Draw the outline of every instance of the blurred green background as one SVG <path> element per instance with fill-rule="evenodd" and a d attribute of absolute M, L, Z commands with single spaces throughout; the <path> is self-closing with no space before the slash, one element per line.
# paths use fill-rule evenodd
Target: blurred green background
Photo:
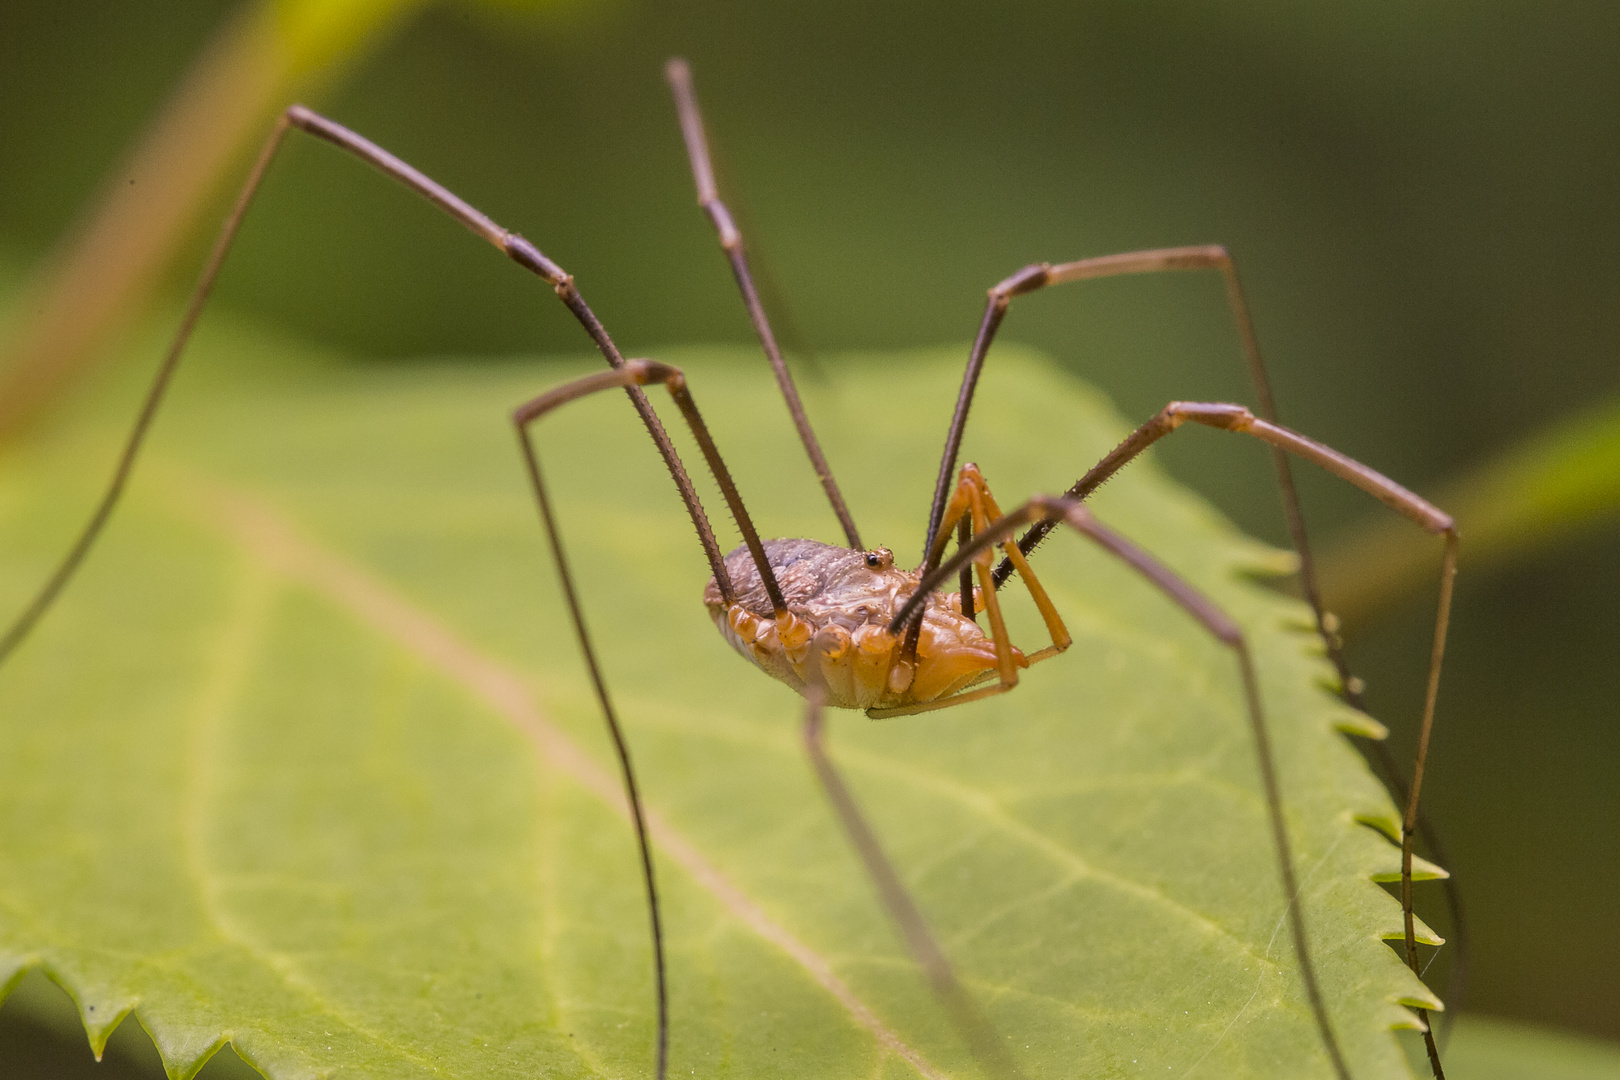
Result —
<path fill-rule="evenodd" d="M 1185 243 L 1224 242 L 1239 258 L 1285 421 L 1425 492 L 1620 389 L 1620 5 L 1609 3 L 1028 3 L 761 4 L 564 0 L 539 12 L 442 4 L 409 19 L 309 102 L 405 158 L 536 243 L 570 272 L 628 354 L 679 342 L 751 341 L 728 271 L 698 210 L 660 68 L 671 53 L 691 58 L 729 195 L 775 288 L 790 345 L 809 351 L 962 342 L 976 328 L 986 287 L 1025 263 Z M 1471 573 L 1466 545 L 1426 806 L 1448 841 L 1475 938 L 1467 1009 L 1620 1039 L 1620 532 L 1613 517 L 1503 569 Z M 276 167 L 219 286 L 219 303 L 378 363 L 480 353 L 584 351 L 586 339 L 542 288 L 414 199 L 325 147 L 295 138 Z M 220 0 L 137 5 L 10 0 L 0 10 L 0 261 L 21 270 L 49 251 L 234 4 Z M 1003 336 L 1040 347 L 1143 418 L 1171 398 L 1251 400 L 1218 278 L 1180 275 L 1070 286 L 1017 301 Z M 1432 598 L 1427 592 L 1350 630 L 1352 657 L 1404 759 L 1421 687 Z M 1285 540 L 1266 455 L 1209 434 L 1165 446 L 1168 466 L 1259 536 Z M 1314 532 L 1329 540 L 1377 510 L 1353 490 L 1303 475 Z M 209 236 L 201 229 L 169 283 L 177 296 L 193 275 Z M 873 423 L 905 402 L 871 402 Z M 1437 888 L 1424 897 L 1443 929 Z"/>

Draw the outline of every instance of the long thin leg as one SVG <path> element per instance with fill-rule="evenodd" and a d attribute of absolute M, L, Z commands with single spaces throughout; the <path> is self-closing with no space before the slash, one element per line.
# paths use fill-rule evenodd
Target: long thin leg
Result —
<path fill-rule="evenodd" d="M 986 309 L 969 355 L 956 407 L 947 434 L 929 522 L 927 543 L 933 542 L 961 445 L 976 386 L 991 345 L 1013 298 L 1056 284 L 1118 276 L 1191 269 L 1220 269 L 1227 282 L 1228 299 L 1243 343 L 1246 358 L 1265 416 L 1276 420 L 1271 389 L 1233 261 L 1225 248 L 1215 244 L 1124 253 L 1057 264 L 1043 263 L 1027 265 L 989 289 Z"/>
<path fill-rule="evenodd" d="M 1014 1078 L 1021 1074 L 993 1029 L 957 979 L 946 956 L 934 938 L 834 764 L 825 751 L 823 732 L 824 688 L 813 683 L 807 688 L 804 739 L 815 773 L 912 956 L 986 1072 L 994 1076 Z"/>
<path fill-rule="evenodd" d="M 661 384 L 666 387 L 697 442 L 750 552 L 767 594 L 779 619 L 794 619 L 787 612 L 785 601 L 754 524 L 688 388 L 684 374 L 679 368 L 652 360 L 634 359 L 611 371 L 585 376 L 553 388 L 518 407 L 513 413 L 527 453 L 533 456 L 527 433 L 528 425 L 559 406 L 604 389 Z M 716 580 L 729 603 L 736 593 L 723 566 Z"/>
<path fill-rule="evenodd" d="M 698 202 L 718 232 L 721 245 L 729 261 L 757 335 L 773 371 L 803 445 L 852 550 L 864 549 L 856 526 L 816 438 L 768 320 L 751 274 L 742 237 L 725 203 L 719 197 L 709 153 L 706 135 L 687 63 L 677 57 L 666 64 L 666 77 L 673 93 L 697 191 Z"/>
<path fill-rule="evenodd" d="M 668 388 L 713 471 L 776 608 L 779 630 L 785 641 L 795 617 L 788 614 L 757 533 L 680 372 L 672 366 L 640 359 L 627 361 L 623 368 L 586 376 L 554 388 L 516 409 L 514 419 L 539 508 L 551 545 L 570 612 L 595 690 L 619 754 L 641 849 L 645 885 L 651 910 L 659 1000 L 659 1077 L 663 1078 L 667 1047 L 667 1004 L 659 906 L 641 804 L 624 738 L 603 679 L 572 580 L 528 426 L 557 407 L 598 391 L 634 384 L 662 383 Z M 954 976 L 947 961 L 824 750 L 821 737 L 821 699 L 825 692 L 813 677 L 807 695 L 805 742 L 818 776 L 910 950 L 980 1062 L 993 1075 L 1014 1078 L 1020 1074 L 992 1030 Z M 1033 586 L 1040 601 L 1046 600 L 1037 583 Z M 820 666 L 812 662 L 807 669 L 818 674 Z M 976 500 L 974 504 L 980 518 L 985 513 Z M 974 470 L 968 480 L 982 481 Z M 983 568 L 988 586 L 988 560 Z"/>
<path fill-rule="evenodd" d="M 1427 531 L 1444 538 L 1438 605 L 1412 782 L 1407 792 L 1402 828 L 1402 897 L 1405 955 L 1410 968 L 1421 975 L 1415 940 L 1411 869 L 1414 834 L 1445 649 L 1457 561 L 1458 536 L 1452 518 L 1418 496 L 1366 466 L 1318 442 L 1253 415 L 1247 408 L 1230 404 L 1172 402 L 1133 433 L 1066 492 L 1067 496 L 1081 501 L 1132 459 L 1189 420 L 1214 428 L 1252 435 L 1279 450 L 1302 457 L 1364 490 Z M 1034 524 L 1020 539 L 1017 546 L 1027 554 L 1052 529 L 1051 521 Z M 1432 1030 L 1425 1030 L 1425 1043 L 1436 1078 L 1444 1078 Z M 1427 1011 L 1417 1010 L 1427 1025 Z"/>
<path fill-rule="evenodd" d="M 300 105 L 290 106 L 278 119 L 219 234 L 195 286 L 179 328 L 158 369 L 106 489 L 84 528 L 39 592 L 0 638 L 0 664 L 16 649 L 67 584 L 103 530 L 124 489 L 153 420 L 245 214 L 289 128 L 300 129 L 347 152 L 419 194 L 548 283 L 581 324 L 611 366 L 622 367 L 625 360 L 575 286 L 572 278 L 521 235 L 507 230 L 430 178 L 352 131 Z M 625 388 L 673 478 L 722 591 L 729 588 L 723 558 L 690 479 L 652 406 L 638 385 Z"/>
<path fill-rule="evenodd" d="M 1185 270 L 1219 270 L 1225 282 L 1229 307 L 1237 328 L 1263 417 L 1275 423 L 1279 422 L 1275 401 L 1242 285 L 1232 256 L 1222 245 L 1196 245 L 1094 257 L 1055 265 L 1046 263 L 1027 265 L 988 290 L 988 303 L 970 354 L 944 448 L 931 511 L 925 551 L 936 533 L 960 447 L 973 397 L 988 351 L 1013 298 L 1053 285 L 1118 276 Z M 1304 521 L 1287 454 L 1279 450 L 1273 455 L 1291 538 L 1301 560 L 1301 586 L 1312 607 L 1321 633 L 1348 695 L 1357 685 L 1348 671 L 1337 635 L 1324 615 Z M 1005 564 L 997 573 L 998 586 L 1006 578 Z"/>
<path fill-rule="evenodd" d="M 289 128 L 300 129 L 341 148 L 420 194 L 551 285 L 614 369 L 625 369 L 626 362 L 576 288 L 573 279 L 524 238 L 501 227 L 448 190 L 364 138 L 300 105 L 293 105 L 278 120 L 222 228 L 192 294 L 180 326 L 154 378 L 104 494 L 72 547 L 35 598 L 0 638 L 0 664 L 14 651 L 66 586 L 104 528 L 121 495 L 176 368 L 248 208 Z M 720 550 L 689 477 L 655 412 L 638 384 L 646 373 L 639 368 L 615 383 L 627 391 L 674 479 L 723 596 L 735 598 Z M 637 827 L 653 920 L 659 991 L 659 1079 L 664 1077 L 667 1046 L 667 1013 L 659 919 L 639 795 L 624 740 L 601 683 L 582 623 L 576 623 L 592 674 L 597 683 L 617 751 Z M 744 529 L 774 602 L 782 612 L 780 594 L 751 525 Z M 548 528 L 552 525 L 539 475 L 531 454 L 532 477 Z M 689 398 L 675 397 L 697 434 L 702 425 Z M 578 614 L 560 547 L 555 549 L 571 607 Z M 698 440 L 713 468 L 719 457 L 703 429 Z M 727 475 L 721 483 L 729 502 L 736 495 Z M 741 526 L 747 517 L 736 499 L 732 509 Z M 724 473 L 723 464 L 715 469 L 718 480 Z"/>
<path fill-rule="evenodd" d="M 1220 271 L 1262 417 L 1275 425 L 1281 422 L 1236 262 L 1222 245 L 1197 245 L 1100 256 L 1055 265 L 1043 263 L 1024 267 L 990 289 L 985 313 L 973 344 L 943 452 L 928 529 L 929 544 L 936 533 L 976 385 L 991 344 L 1013 298 L 1052 285 L 1118 276 L 1189 270 Z M 1351 706 L 1364 711 L 1363 684 L 1349 669 L 1337 620 L 1323 605 L 1310 543 L 1288 453 L 1274 446 L 1272 454 L 1289 534 L 1299 560 L 1299 582 L 1327 654 L 1338 675 L 1341 694 Z M 1469 957 L 1461 901 L 1454 878 L 1443 885 L 1456 927 L 1454 997 L 1460 992 Z M 1373 749 L 1403 802 L 1408 788 L 1386 747 L 1377 743 Z M 1444 847 L 1426 817 L 1420 811 L 1416 826 L 1439 861 Z M 1003 560 L 994 571 L 996 588 L 1001 587 L 1013 571 L 1010 561 Z M 1426 1035 L 1432 1059 L 1438 1060 L 1432 1038 Z M 1020 542 L 1027 555 L 1030 546 Z"/>
<path fill-rule="evenodd" d="M 1291 928 L 1302 979 L 1325 1049 L 1340 1080 L 1349 1080 L 1349 1073 L 1328 1015 L 1309 952 L 1308 940 L 1270 739 L 1252 659 L 1244 636 L 1237 624 L 1201 592 L 1139 547 L 1102 525 L 1078 499 L 1037 496 L 981 531 L 949 560 L 926 576 L 906 605 L 897 612 L 889 627 L 891 634 L 898 631 L 933 591 L 943 586 L 964 565 L 1031 522 L 1066 523 L 1138 572 L 1234 652 L 1240 671 Z"/>
<path fill-rule="evenodd" d="M 1435 1076 L 1443 1079 L 1443 1071 L 1436 1066 L 1441 1048 L 1446 1042 L 1466 997 L 1471 945 L 1469 926 L 1460 890 L 1451 877 L 1442 882 L 1451 924 L 1446 943 L 1452 950 L 1451 972 L 1446 987 L 1447 1011 L 1441 1016 L 1437 1043 L 1434 1032 L 1425 1032 L 1425 1042 Z M 1382 739 L 1368 739 L 1363 743 L 1369 747 L 1393 790 L 1398 805 L 1406 806 L 1410 798 L 1410 791 L 1388 746 Z M 1416 817 L 1416 832 L 1424 841 L 1434 862 L 1444 867 L 1455 865 L 1443 841 L 1419 806 Z M 1419 1010 L 1427 1018 L 1426 1011 Z"/>
<path fill-rule="evenodd" d="M 613 706 L 585 621 L 537 457 L 531 442 L 524 417 L 520 414 L 516 424 L 530 480 L 550 544 L 558 576 L 595 693 L 602 709 L 617 756 L 633 822 L 648 906 L 653 944 L 657 1009 L 656 1080 L 667 1077 L 668 1041 L 668 995 L 661 912 L 644 810 L 627 742 Z M 622 369 L 604 374 L 617 379 L 628 373 Z"/>
<path fill-rule="evenodd" d="M 261 150 L 213 246 L 186 309 L 176 335 L 144 399 L 133 428 L 121 452 L 108 485 L 91 516 L 71 547 L 36 595 L 0 637 L 0 664 L 4 663 L 49 608 L 77 570 L 107 522 L 126 485 L 141 446 L 152 423 L 187 340 L 188 341 L 246 211 L 288 129 L 290 120 L 285 114 L 279 118 Z"/>
<path fill-rule="evenodd" d="M 559 406 L 602 390 L 661 383 L 670 391 L 699 444 L 743 534 L 780 619 L 789 619 L 779 588 L 747 511 L 686 386 L 683 372 L 671 366 L 637 358 L 613 370 L 579 378 L 552 389 L 515 409 L 513 418 L 529 476 L 580 647 L 618 757 L 637 837 L 653 938 L 658 1016 L 656 1060 L 658 1080 L 666 1077 L 668 1049 L 668 1000 L 661 916 L 645 815 L 625 736 L 614 709 L 579 602 L 529 426 Z M 731 588 L 723 567 L 717 581 Z"/>

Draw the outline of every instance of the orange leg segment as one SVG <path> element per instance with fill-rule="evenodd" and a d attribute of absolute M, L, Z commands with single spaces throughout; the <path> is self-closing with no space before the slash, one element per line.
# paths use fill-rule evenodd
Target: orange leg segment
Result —
<path fill-rule="evenodd" d="M 1018 669 L 1051 657 L 1067 649 L 1073 641 L 1050 598 L 1015 542 L 1009 541 L 1000 545 L 1039 610 L 1052 643 L 1027 657 L 1019 653 L 1011 643 L 992 576 L 993 548 L 987 547 L 972 559 L 998 660 L 996 672 L 986 672 L 976 682 L 998 678 L 995 686 L 973 688 L 973 684 L 948 697 L 895 708 L 866 710 L 869 717 L 884 718 L 921 713 L 959 705 L 1005 692 L 1018 684 Z M 965 544 L 990 528 L 1003 516 L 984 477 L 975 463 L 964 464 L 936 537 L 933 563 L 943 556 L 945 543 L 964 519 L 971 526 L 961 542 Z M 969 599 L 964 595 L 963 610 L 968 610 Z"/>

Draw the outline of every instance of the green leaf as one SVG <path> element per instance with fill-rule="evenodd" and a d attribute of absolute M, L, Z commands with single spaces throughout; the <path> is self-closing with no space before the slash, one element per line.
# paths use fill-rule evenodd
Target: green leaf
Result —
<path fill-rule="evenodd" d="M 226 1040 L 267 1076 L 650 1076 L 654 1020 L 647 916 L 608 744 L 582 672 L 507 419 L 518 401 L 600 362 L 505 361 L 350 367 L 213 319 L 194 349 L 115 524 L 63 600 L 0 675 L 0 987 L 36 965 L 70 991 L 97 1046 L 132 1011 L 177 1077 L 189 1075 Z M 1035 563 L 1076 638 L 1069 653 L 1028 672 L 1016 693 L 959 709 L 881 723 L 844 712 L 831 718 L 832 750 L 960 973 L 1029 1075 L 1329 1076 L 1300 987 L 1232 656 L 1132 573 L 1066 533 L 1046 544 Z M 614 393 L 579 402 L 539 425 L 539 445 L 652 812 L 670 944 L 674 1076 L 969 1076 L 977 1072 L 901 948 L 822 798 L 799 746 L 800 700 L 734 656 L 702 611 L 705 564 L 662 468 L 624 401 Z M 1377 730 L 1323 689 L 1329 674 L 1298 604 L 1251 581 L 1288 565 L 1146 463 L 1136 464 L 1094 500 L 1098 514 L 1204 588 L 1250 631 L 1272 721 L 1315 955 L 1336 1029 L 1358 1078 L 1408 1075 L 1391 1027 L 1414 1023 L 1397 1001 L 1435 1002 L 1379 938 L 1399 934 L 1399 908 L 1371 879 L 1395 873 L 1390 801 L 1336 729 Z M 920 545 L 936 456 L 965 349 L 842 357 L 805 394 L 865 536 L 908 561 Z M 1100 397 L 1010 346 L 991 359 L 967 441 L 1004 505 L 1065 486 L 1125 430 Z M 138 392 L 126 384 L 6 459 L 0 472 L 0 603 L 15 611 L 63 550 L 103 479 Z M 766 534 L 831 536 L 832 523 L 763 364 L 752 350 L 702 349 L 659 354 L 682 366 Z M 1038 642 L 1039 618 L 1017 598 L 1014 638 Z"/>

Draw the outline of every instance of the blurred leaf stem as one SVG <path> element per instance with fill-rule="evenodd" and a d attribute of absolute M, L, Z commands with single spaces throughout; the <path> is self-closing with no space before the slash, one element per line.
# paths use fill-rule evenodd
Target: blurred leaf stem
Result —
<path fill-rule="evenodd" d="M 1438 491 L 1432 501 L 1455 516 L 1462 539 L 1463 566 L 1468 574 L 1524 558 L 1620 512 L 1620 398 L 1615 398 L 1545 429 Z M 1322 589 L 1329 607 L 1353 625 L 1409 595 L 1435 576 L 1435 544 L 1403 523 L 1380 516 L 1325 546 L 1318 563 Z"/>
<path fill-rule="evenodd" d="M 195 225 L 275 111 L 341 69 L 422 4 L 422 0 L 259 0 L 237 10 L 214 34 L 79 219 L 31 276 L 9 337 L 0 347 L 0 443 L 14 436 L 103 352 L 110 339 L 143 305 Z"/>

